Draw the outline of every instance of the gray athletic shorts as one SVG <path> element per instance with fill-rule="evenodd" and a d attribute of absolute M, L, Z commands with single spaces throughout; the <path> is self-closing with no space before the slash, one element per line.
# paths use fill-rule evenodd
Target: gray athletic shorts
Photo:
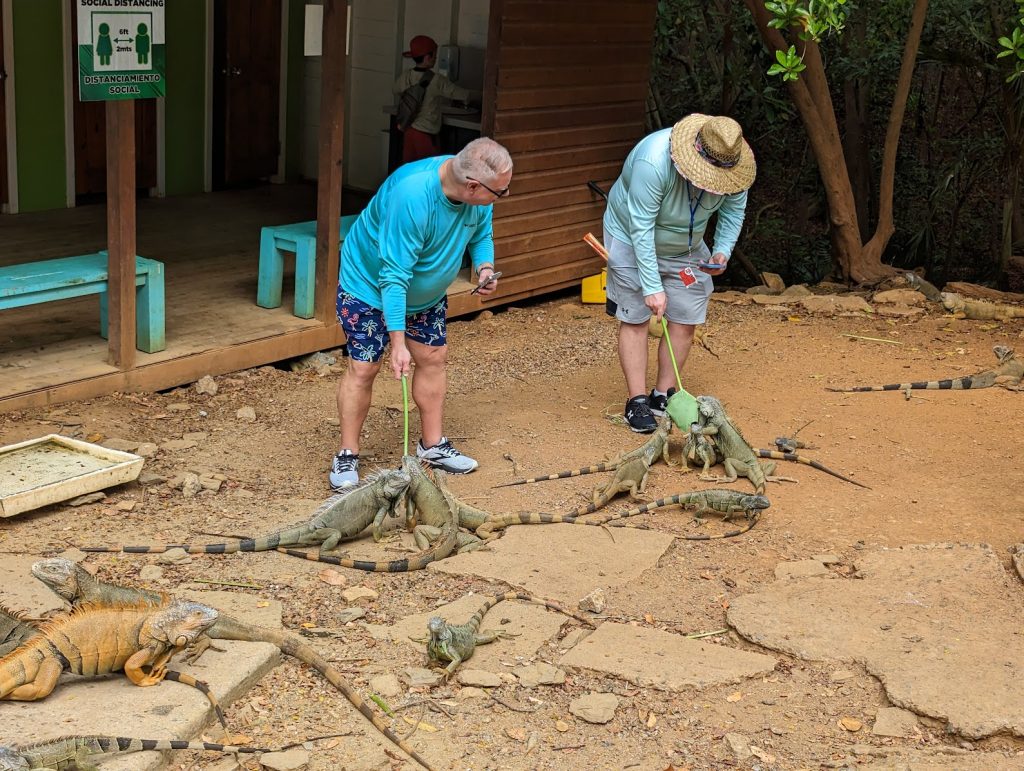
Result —
<path fill-rule="evenodd" d="M 713 278 L 695 266 L 698 262 L 710 260 L 711 252 L 702 240 L 690 253 L 680 256 L 658 257 L 658 268 L 667 299 L 666 319 L 674 323 L 691 325 L 704 324 L 709 298 L 713 290 Z M 644 302 L 644 295 L 640 285 L 636 257 L 632 246 L 606 234 L 605 246 L 609 253 L 606 282 L 606 312 L 625 323 L 639 324 L 648 322 L 653 314 Z M 681 274 L 684 270 L 686 280 L 685 284 Z"/>

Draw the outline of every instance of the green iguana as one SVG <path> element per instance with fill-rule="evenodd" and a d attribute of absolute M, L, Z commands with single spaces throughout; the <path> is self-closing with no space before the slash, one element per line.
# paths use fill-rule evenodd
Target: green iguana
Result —
<path fill-rule="evenodd" d="M 98 771 L 99 767 L 89 760 L 92 756 L 122 754 L 145 751 L 190 750 L 214 751 L 224 753 L 256 753 L 270 751 L 263 748 L 242 747 L 197 741 L 138 739 L 134 738 L 99 736 L 68 736 L 52 740 L 17 746 L 0 746 L 0 771 L 24 771 L 39 769 L 45 771 Z"/>
<path fill-rule="evenodd" d="M 642 445 L 623 455 L 619 455 L 610 461 L 573 470 L 568 470 L 544 476 L 516 480 L 492 486 L 493 489 L 568 478 L 607 471 L 616 471 L 635 460 L 640 459 L 646 471 L 660 456 L 670 465 L 668 453 L 668 439 L 673 423 L 666 416 L 661 422 L 657 431 Z M 595 490 L 595 501 L 598 494 Z"/>
<path fill-rule="evenodd" d="M 944 308 L 953 314 L 955 318 L 961 319 L 1006 321 L 1016 318 L 1024 318 L 1024 307 L 1002 303 L 995 303 L 983 300 L 965 298 L 959 294 L 951 292 L 941 292 L 941 301 Z"/>
<path fill-rule="evenodd" d="M 477 530 L 477 534 L 484 538 L 496 537 L 495 531 L 517 524 L 556 524 L 561 523 L 604 527 L 610 522 L 636 516 L 666 506 L 679 504 L 685 508 L 695 508 L 695 519 L 701 519 L 705 512 L 716 511 L 724 514 L 728 522 L 734 513 L 745 512 L 749 524 L 747 528 L 715 536 L 700 535 L 677 536 L 686 540 L 706 540 L 736 536 L 748 531 L 756 521 L 759 512 L 770 507 L 770 501 L 764 495 L 754 495 L 732 490 L 714 489 L 683 493 L 660 499 L 620 512 L 608 514 L 596 519 L 584 521 L 571 514 L 531 513 L 496 515 Z"/>
<path fill-rule="evenodd" d="M 713 481 L 717 483 L 732 483 L 740 476 L 748 478 L 754 486 L 757 493 L 762 495 L 767 481 L 797 481 L 786 477 L 772 476 L 775 469 L 774 461 L 761 465 L 754 451 L 743 437 L 738 428 L 729 418 L 719 400 L 711 396 L 698 396 L 696 400 L 698 405 L 698 423 L 691 427 L 691 432 L 698 432 L 706 436 L 712 436 L 720 454 L 727 476 L 719 477 L 702 473 L 699 478 L 705 481 Z"/>
<path fill-rule="evenodd" d="M 691 431 L 684 442 L 683 449 L 684 462 L 689 461 L 702 467 L 701 475 L 706 476 L 711 466 L 723 461 L 723 456 L 719 453 L 716 445 L 705 435 Z M 812 459 L 807 458 L 793 452 L 783 452 L 765 449 L 752 448 L 752 452 L 759 458 L 795 462 L 810 466 L 832 476 L 865 489 L 872 488 L 837 472 Z"/>
<path fill-rule="evenodd" d="M 473 531 L 491 516 L 489 512 L 474 507 L 459 501 L 444 485 L 442 476 L 440 482 L 431 475 L 435 472 L 412 456 L 404 456 L 402 466 L 403 470 L 408 472 L 411 480 L 406 496 L 406 523 L 408 531 L 413 532 L 417 525 L 435 528 L 441 528 L 447 520 L 446 493 L 457 508 L 460 526 Z M 462 532 L 459 542 L 460 551 L 465 551 L 467 546 L 478 540 Z"/>
<path fill-rule="evenodd" d="M 146 605 L 104 607 L 85 605 L 40 626 L 38 635 L 0 660 L 0 699 L 29 701 L 43 698 L 53 690 L 61 673 L 66 671 L 85 676 L 93 676 L 123 670 L 133 683 L 140 686 L 156 685 L 164 678 L 167 663 L 173 655 L 195 641 L 217 618 L 217 610 L 194 602 L 175 600 L 164 607 L 156 608 Z"/>
<path fill-rule="evenodd" d="M 490 597 L 474 614 L 467 623 L 459 625 L 450 624 L 441 617 L 435 616 L 428 620 L 428 636 L 425 641 L 428 655 L 428 665 L 437 666 L 444 666 L 445 678 L 450 677 L 461 663 L 473 656 L 476 646 L 515 636 L 499 630 L 483 633 L 479 631 L 483 619 L 488 611 L 503 600 L 518 599 L 541 605 L 569 616 L 592 628 L 594 627 L 593 621 L 571 611 L 553 601 L 518 592 L 509 592 Z"/>
<path fill-rule="evenodd" d="M 387 561 L 375 561 L 359 560 L 306 552 L 294 549 L 278 548 L 279 552 L 304 559 L 372 572 L 409 572 L 423 569 L 433 561 L 444 559 L 459 547 L 460 534 L 459 523 L 459 504 L 447 491 L 444 482 L 444 471 L 435 470 L 436 488 L 441 494 L 439 499 L 431 498 L 430 502 L 424 501 L 419 511 L 425 520 L 441 523 L 439 527 L 416 526 L 413 531 L 417 545 L 422 551 L 409 558 Z M 415 504 L 411 497 L 407 495 L 407 521 L 416 521 L 411 511 Z M 480 540 L 474 536 L 466 536 L 473 540 L 465 545 L 466 551 L 480 545 Z M 402 465 L 420 465 L 417 459 L 407 456 Z M 432 543 L 429 535 L 434 535 Z"/>
<path fill-rule="evenodd" d="M 408 743 L 396 735 L 359 695 L 341 672 L 334 667 L 311 646 L 294 634 L 248 624 L 232 617 L 221 614 L 215 622 L 185 655 L 186 661 L 196 661 L 210 645 L 209 638 L 274 644 L 282 652 L 314 668 L 343 694 L 357 710 L 391 741 L 426 768 L 431 767 Z M 121 603 L 132 601 L 158 606 L 172 601 L 171 597 L 158 593 L 104 582 L 95 578 L 79 565 L 65 558 L 52 558 L 33 563 L 32 574 L 72 606 L 87 604 L 103 605 L 108 602 Z"/>
<path fill-rule="evenodd" d="M 5 655 L 19 646 L 38 633 L 37 625 L 27 620 L 22 613 L 11 610 L 0 603 L 0 657 Z"/>
<path fill-rule="evenodd" d="M 330 498 L 319 507 L 308 522 L 252 539 L 244 539 L 237 543 L 195 544 L 175 544 L 132 546 L 117 545 L 109 546 L 81 547 L 84 552 L 160 553 L 178 547 L 191 554 L 226 554 L 238 552 L 268 551 L 283 546 L 319 545 L 321 555 L 331 550 L 343 539 L 356 536 L 372 523 L 376 531 L 386 514 L 394 509 L 396 503 L 409 485 L 409 475 L 405 471 L 387 469 L 369 477 L 361 484 Z"/>
<path fill-rule="evenodd" d="M 992 348 L 998 362 L 997 366 L 972 375 L 949 379 L 890 384 L 875 386 L 859 386 L 843 388 L 830 387 L 826 389 L 833 392 L 857 392 L 931 390 L 958 390 L 977 389 L 995 386 L 999 386 L 1012 390 L 1023 390 L 1021 384 L 1024 377 L 1024 360 L 1017 359 L 1013 350 L 1005 346 L 997 345 Z"/>

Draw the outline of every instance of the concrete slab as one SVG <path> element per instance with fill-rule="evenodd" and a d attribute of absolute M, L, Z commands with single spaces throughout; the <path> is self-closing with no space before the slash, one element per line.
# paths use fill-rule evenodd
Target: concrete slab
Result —
<path fill-rule="evenodd" d="M 0 601 L 12 609 L 28 611 L 33 614 L 37 614 L 66 607 L 65 603 L 41 582 L 32 577 L 30 570 L 32 564 L 41 558 L 37 556 L 17 556 L 5 555 L 0 564 Z"/>
<path fill-rule="evenodd" d="M 614 528 L 614 541 L 603 528 L 565 524 L 511 526 L 501 538 L 491 542 L 486 549 L 455 556 L 431 564 L 427 569 L 461 575 L 472 575 L 502 581 L 535 594 L 560 601 L 572 607 L 592 589 L 624 585 L 655 565 L 674 539 L 670 534 L 627 528 Z"/>
<path fill-rule="evenodd" d="M 560 665 L 588 669 L 615 675 L 640 686 L 676 691 L 689 687 L 700 687 L 734 683 L 773 672 L 776 662 L 771 656 L 734 649 L 700 640 L 692 640 L 660 630 L 606 622 L 560 659 Z"/>
<path fill-rule="evenodd" d="M 916 752 L 905 752 L 895 753 L 866 765 L 855 765 L 862 771 L 951 771 L 991 771 L 995 769 L 1024 769 L 1024 760 L 1009 753 L 946 750 L 930 752 L 923 750 Z"/>
<path fill-rule="evenodd" d="M 1018 620 L 1024 616 L 1024 597 L 1006 573 L 998 556 L 986 545 L 936 544 L 910 546 L 866 554 L 856 563 L 860 580 L 794 579 L 778 582 L 762 591 L 734 598 L 726 616 L 739 633 L 756 643 L 806 659 L 856 661 L 881 680 L 891 704 L 947 722 L 947 729 L 975 740 L 1002 732 L 1024 737 L 1024 700 L 1020 700 L 1020 684 L 1024 679 L 1024 648 Z"/>
<path fill-rule="evenodd" d="M 92 679 L 65 675 L 55 691 L 41 702 L 0 702 L 0 743 L 26 743 L 72 734 L 94 734 L 156 739 L 196 739 L 212 723 L 214 736 L 220 732 L 205 695 L 180 683 L 166 682 L 154 687 L 141 688 L 131 684 L 122 674 Z M 241 696 L 280 662 L 277 648 L 269 644 L 219 641 L 215 642 L 224 652 L 210 650 L 193 666 L 175 660 L 170 667 L 206 681 L 221 704 L 225 707 Z M 231 592 L 184 591 L 180 594 L 204 602 L 242 620 L 276 628 L 281 627 L 281 604 L 277 601 Z M 17 558 L 0 564 L 4 597 L 12 597 L 15 607 L 25 606 L 34 612 L 61 605 L 60 601 L 39 582 L 28 577 L 28 566 L 37 558 Z M 168 759 L 159 753 L 144 752 L 104 761 L 104 771 L 148 771 L 163 767 Z M 8 571 L 14 580 L 6 580 Z"/>
<path fill-rule="evenodd" d="M 482 624 L 482 631 L 497 629 L 520 635 L 510 639 L 504 639 L 479 647 L 470 660 L 474 668 L 498 672 L 508 672 L 512 669 L 501 662 L 517 665 L 534 657 L 538 649 L 548 640 L 554 637 L 564 622 L 578 623 L 561 614 L 539 606 L 515 600 L 507 600 L 494 607 L 485 617 Z M 430 616 L 438 615 L 448 621 L 461 624 L 467 622 L 486 599 L 487 595 L 472 593 L 430 612 L 408 616 L 384 630 L 391 639 L 416 646 L 426 660 L 425 644 L 413 642 L 409 637 L 425 637 L 427 622 Z"/>

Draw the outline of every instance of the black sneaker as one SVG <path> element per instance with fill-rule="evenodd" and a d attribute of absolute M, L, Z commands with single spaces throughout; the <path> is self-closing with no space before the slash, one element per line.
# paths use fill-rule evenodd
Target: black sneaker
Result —
<path fill-rule="evenodd" d="M 657 394 L 653 389 L 648 398 L 649 409 L 652 414 L 657 417 L 662 417 L 665 413 L 668 401 L 678 390 L 673 387 L 669 387 L 667 394 L 661 395 Z"/>
<path fill-rule="evenodd" d="M 631 430 L 638 433 L 653 433 L 657 427 L 657 422 L 648 404 L 648 397 L 644 395 L 639 395 L 628 400 L 625 407 L 624 414 Z"/>

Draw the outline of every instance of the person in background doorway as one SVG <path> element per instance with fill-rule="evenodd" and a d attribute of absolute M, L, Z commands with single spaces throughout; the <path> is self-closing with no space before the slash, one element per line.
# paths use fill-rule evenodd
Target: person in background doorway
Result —
<path fill-rule="evenodd" d="M 396 80 L 393 86 L 393 92 L 397 96 L 424 78 L 425 73 L 432 73 L 419 111 L 412 123 L 403 133 L 403 163 L 438 155 L 440 151 L 438 136 L 441 128 L 443 99 L 448 99 L 465 102 L 475 99 L 475 93 L 452 83 L 446 76 L 434 72 L 438 46 L 430 36 L 418 35 L 411 39 L 409 50 L 403 53 L 403 57 L 412 58 L 415 66 L 403 72 Z"/>
<path fill-rule="evenodd" d="M 454 156 L 438 156 L 405 164 L 389 176 L 357 219 L 343 243 L 336 314 L 348 340 L 349 364 L 337 387 L 341 443 L 332 463 L 328 481 L 335 492 L 358 482 L 360 434 L 371 403 L 372 389 L 386 347 L 391 343 L 391 369 L 398 380 L 416 364 L 411 393 L 420 413 L 422 435 L 415 454 L 428 464 L 456 474 L 471 473 L 479 463 L 461 452 L 443 435 L 443 411 L 447 380 L 446 312 L 448 287 L 460 271 L 467 248 L 483 296 L 495 291 L 492 205 L 509 192 L 513 163 L 507 149 L 490 139 L 479 137 Z"/>
<path fill-rule="evenodd" d="M 738 123 L 732 118 L 691 114 L 669 128 L 655 132 L 642 139 L 627 156 L 621 175 L 611 189 L 603 223 L 606 249 L 609 253 L 607 269 L 607 313 L 620 320 L 618 350 L 628 392 L 624 414 L 633 432 L 652 433 L 674 390 L 675 376 L 665 340 L 660 343 L 655 387 L 648 396 L 646 389 L 649 319 L 666 317 L 669 336 L 680 369 L 688 356 L 696 325 L 704 322 L 714 277 L 723 273 L 739 235 L 744 219 L 748 190 L 756 176 L 756 161 Z M 704 232 L 712 214 L 718 213 L 713 250 L 704 243 Z"/>

